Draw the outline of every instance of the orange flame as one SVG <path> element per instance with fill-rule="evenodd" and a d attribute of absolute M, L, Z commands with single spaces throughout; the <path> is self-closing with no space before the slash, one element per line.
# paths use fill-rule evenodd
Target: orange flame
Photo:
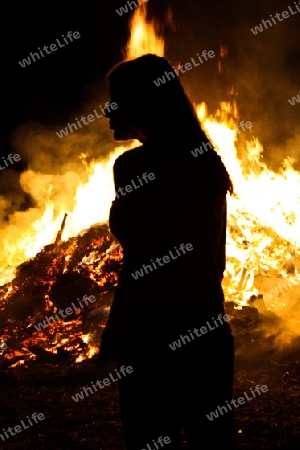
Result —
<path fill-rule="evenodd" d="M 155 54 L 159 56 L 164 56 L 164 39 L 158 36 L 158 27 L 154 21 L 146 21 L 147 11 L 146 5 L 144 4 L 136 10 L 132 18 L 130 25 L 131 31 L 131 35 L 127 47 L 126 59 L 131 59 L 139 57 L 145 54 L 150 53 Z"/>
<path fill-rule="evenodd" d="M 237 156 L 237 131 L 233 119 L 228 120 L 227 115 L 233 105 L 222 103 L 216 117 L 208 116 L 204 102 L 196 106 L 199 119 L 223 160 L 232 178 L 238 198 L 228 198 L 227 267 L 223 284 L 227 300 L 231 298 L 244 304 L 249 296 L 258 292 L 254 281 L 258 274 L 271 272 L 286 277 L 286 273 L 283 269 L 283 262 L 299 254 L 300 240 L 300 175 L 292 166 L 291 162 L 287 157 L 279 174 L 269 169 L 262 159 L 263 149 L 257 138 L 246 142 L 242 161 Z M 112 151 L 106 160 L 96 161 L 86 167 L 90 174 L 88 182 L 79 185 L 71 209 L 62 238 L 65 240 L 96 223 L 107 221 L 110 205 L 114 196 L 112 167 L 116 157 L 125 151 L 140 143 L 134 142 L 125 147 L 119 147 Z M 30 221 L 24 214 L 24 230 L 18 230 L 19 237 L 14 242 L 7 237 L 0 255 L 0 284 L 13 279 L 13 268 L 29 257 L 33 256 L 46 245 L 54 241 L 65 212 L 63 205 L 54 202 L 50 185 L 47 186 L 49 200 L 42 216 Z M 159 37 L 155 22 L 146 22 L 146 5 L 136 9 L 131 22 L 131 35 L 126 50 L 126 57 L 130 59 L 149 53 L 164 56 L 164 39 Z M 297 265 L 292 278 L 296 281 L 300 282 L 299 269 Z"/>

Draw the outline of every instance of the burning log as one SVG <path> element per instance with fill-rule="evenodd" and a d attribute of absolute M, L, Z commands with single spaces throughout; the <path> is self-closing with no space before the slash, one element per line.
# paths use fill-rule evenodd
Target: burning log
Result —
<path fill-rule="evenodd" d="M 62 242 L 61 239 L 62 234 L 64 230 L 66 221 L 68 215 L 69 214 L 65 213 L 61 226 L 61 227 L 58 233 L 57 234 L 56 240 L 55 241 L 55 245 L 60 244 Z"/>
<path fill-rule="evenodd" d="M 18 267 L 16 279 L 2 288 L 5 300 L 0 321 L 0 339 L 8 345 L 5 349 L 0 350 L 3 360 L 1 367 L 7 367 L 18 361 L 25 360 L 26 364 L 41 363 L 57 364 L 65 362 L 73 363 L 91 357 L 97 350 L 113 296 L 106 296 L 116 286 L 121 265 L 122 257 L 121 251 L 106 225 L 96 225 L 65 242 L 60 241 L 65 222 L 65 218 L 55 243 L 47 246 L 34 258 Z M 69 310 L 73 302 L 75 306 L 73 312 L 64 318 L 59 316 L 57 310 Z M 82 297 L 94 298 L 93 302 L 84 302 Z M 91 314 L 95 308 L 97 314 Z"/>
<path fill-rule="evenodd" d="M 70 358 L 70 353 L 61 348 L 56 349 L 58 350 L 56 355 L 51 353 L 51 352 L 45 350 L 36 344 L 35 346 L 28 347 L 29 351 L 36 356 L 37 360 L 38 363 L 59 364 L 60 362 L 64 362 L 69 360 Z"/>

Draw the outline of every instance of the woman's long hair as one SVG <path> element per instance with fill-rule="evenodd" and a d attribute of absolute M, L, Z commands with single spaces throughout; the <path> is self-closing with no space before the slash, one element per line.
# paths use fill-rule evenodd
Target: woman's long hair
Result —
<path fill-rule="evenodd" d="M 148 129 L 155 133 L 164 144 L 164 149 L 177 149 L 176 157 L 180 158 L 187 154 L 192 159 L 191 151 L 206 143 L 206 147 L 210 149 L 199 156 L 203 171 L 209 178 L 211 174 L 217 186 L 217 190 L 233 193 L 233 186 L 228 173 L 221 159 L 215 151 L 208 137 L 202 129 L 195 110 L 183 88 L 175 71 L 166 59 L 152 54 L 147 54 L 135 59 L 119 63 L 111 69 L 107 76 L 111 88 L 116 92 L 129 99 L 135 113 L 135 123 L 143 129 Z"/>

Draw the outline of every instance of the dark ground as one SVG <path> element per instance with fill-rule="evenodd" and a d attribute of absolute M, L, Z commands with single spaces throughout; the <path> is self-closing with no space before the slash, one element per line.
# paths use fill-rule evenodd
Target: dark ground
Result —
<path fill-rule="evenodd" d="M 45 420 L 8 439 L 1 445 L 1 449 L 20 449 L 24 450 L 36 448 L 43 449 L 96 449 L 125 450 L 118 401 L 117 383 L 113 383 L 104 389 L 76 403 L 70 398 L 83 387 L 100 378 L 99 365 L 91 361 L 78 365 L 78 369 L 63 367 L 55 367 L 44 365 L 31 366 L 28 370 L 19 368 L 0 372 L 0 381 L 3 398 L 0 416 L 0 429 L 16 425 L 34 412 L 46 414 Z M 300 450 L 300 390 L 299 386 L 300 358 L 300 342 L 294 342 L 293 346 L 278 350 L 272 343 L 272 338 L 267 339 L 260 331 L 235 331 L 236 351 L 236 364 L 234 390 L 234 400 L 246 391 L 250 396 L 250 388 L 264 384 L 268 386 L 267 392 L 237 408 L 235 412 L 237 448 L 251 450 Z M 183 449 L 187 449 L 183 436 Z"/>

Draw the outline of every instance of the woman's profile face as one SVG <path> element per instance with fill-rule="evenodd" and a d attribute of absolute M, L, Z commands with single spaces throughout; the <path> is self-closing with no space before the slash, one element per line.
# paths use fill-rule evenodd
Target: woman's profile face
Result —
<path fill-rule="evenodd" d="M 127 96 L 110 86 L 110 103 L 114 102 L 119 106 L 114 110 L 109 110 L 106 115 L 109 119 L 110 127 L 114 132 L 114 137 L 116 141 L 123 140 L 127 140 L 138 139 L 144 141 L 144 134 L 141 129 L 137 126 L 136 121 L 136 114 L 134 114 L 134 110 L 133 103 Z"/>

